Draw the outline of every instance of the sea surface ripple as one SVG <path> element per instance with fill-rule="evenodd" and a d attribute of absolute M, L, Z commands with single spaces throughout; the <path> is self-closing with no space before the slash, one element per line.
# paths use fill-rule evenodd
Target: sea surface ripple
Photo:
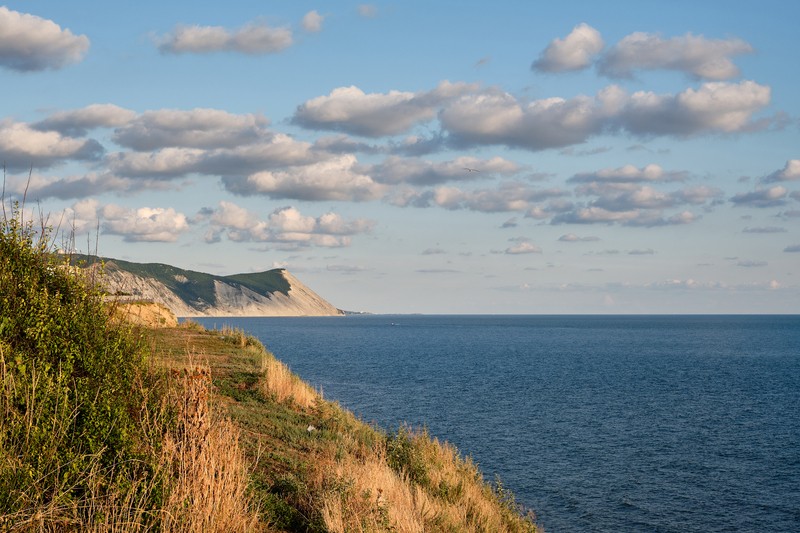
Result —
<path fill-rule="evenodd" d="M 432 435 L 452 443 L 477 463 L 490 481 L 498 474 L 520 503 L 533 510 L 547 532 L 800 532 L 800 316 L 401 316 L 371 315 L 317 318 L 219 318 L 197 319 L 208 327 L 234 326 L 254 335 L 304 379 L 363 418 L 391 431 L 402 424 L 428 428 Z"/>

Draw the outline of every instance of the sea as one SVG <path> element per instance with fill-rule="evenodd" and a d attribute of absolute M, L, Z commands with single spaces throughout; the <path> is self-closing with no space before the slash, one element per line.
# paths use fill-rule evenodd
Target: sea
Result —
<path fill-rule="evenodd" d="M 428 429 L 431 435 L 451 443 L 477 463 L 490 483 L 499 478 L 522 506 L 533 511 L 545 532 L 698 532 L 800 532 L 800 316 L 498 316 L 358 315 L 316 318 L 194 318 L 208 328 L 237 327 L 259 338 L 279 359 L 330 399 L 389 432 L 403 425 Z"/>

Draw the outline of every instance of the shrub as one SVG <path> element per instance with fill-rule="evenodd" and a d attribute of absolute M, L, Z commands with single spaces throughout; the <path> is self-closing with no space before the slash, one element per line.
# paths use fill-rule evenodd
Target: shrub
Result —
<path fill-rule="evenodd" d="M 150 399 L 143 392 L 144 356 L 137 340 L 123 324 L 110 320 L 99 290 L 74 272 L 53 252 L 47 228 L 36 231 L 31 223 L 25 223 L 19 205 L 15 204 L 9 217 L 5 217 L 0 226 L 0 369 L 2 401 L 0 405 L 0 517 L 43 506 L 76 520 L 78 502 L 89 493 L 101 498 L 102 487 L 135 486 L 128 481 L 150 475 L 154 465 L 144 457 L 137 418 Z"/>

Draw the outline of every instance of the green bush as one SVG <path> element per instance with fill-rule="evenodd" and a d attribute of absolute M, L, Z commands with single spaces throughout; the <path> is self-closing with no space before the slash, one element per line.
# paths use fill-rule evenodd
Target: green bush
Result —
<path fill-rule="evenodd" d="M 154 468 L 144 453 L 140 416 L 149 401 L 142 383 L 145 377 L 144 352 L 129 329 L 110 318 L 99 289 L 90 284 L 53 251 L 48 229 L 36 231 L 31 223 L 24 223 L 21 209 L 15 203 L 10 217 L 3 218 L 0 230 L 0 395 L 0 517 L 47 507 L 57 513 L 73 513 L 87 497 L 101 498 L 112 488 L 118 494 L 135 485 L 132 481 L 151 474 Z"/>
<path fill-rule="evenodd" d="M 393 470 L 406 476 L 412 482 L 426 489 L 430 487 L 430 480 L 428 472 L 428 468 L 423 451 L 415 441 L 410 429 L 401 425 L 396 435 L 388 435 L 386 441 L 387 463 Z"/>

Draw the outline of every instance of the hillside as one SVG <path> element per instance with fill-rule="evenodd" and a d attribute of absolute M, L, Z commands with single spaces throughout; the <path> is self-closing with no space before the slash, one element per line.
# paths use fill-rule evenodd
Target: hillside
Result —
<path fill-rule="evenodd" d="M 275 269 L 263 272 L 220 276 L 183 269 L 160 263 L 137 263 L 115 259 L 80 256 L 73 257 L 73 264 L 88 267 L 96 267 L 100 261 L 104 267 L 100 279 L 108 293 L 125 298 L 148 300 L 163 304 L 177 316 L 186 317 L 211 316 L 331 316 L 343 314 L 342 312 L 306 286 L 285 269 Z"/>
<path fill-rule="evenodd" d="M 361 531 L 405 533 L 489 532 L 536 533 L 533 516 L 523 517 L 511 493 L 499 483 L 487 484 L 476 465 L 448 445 L 431 438 L 426 432 L 403 428 L 391 434 L 367 425 L 298 378 L 257 340 L 238 330 L 209 331 L 189 321 L 180 325 L 155 303 L 128 305 L 105 297 L 92 270 L 68 268 L 63 258 L 49 252 L 52 245 L 21 220 L 16 210 L 11 220 L 0 220 L 0 530 L 12 532 L 173 533 L 340 533 Z M 137 326 L 124 318 L 135 315 Z"/>

